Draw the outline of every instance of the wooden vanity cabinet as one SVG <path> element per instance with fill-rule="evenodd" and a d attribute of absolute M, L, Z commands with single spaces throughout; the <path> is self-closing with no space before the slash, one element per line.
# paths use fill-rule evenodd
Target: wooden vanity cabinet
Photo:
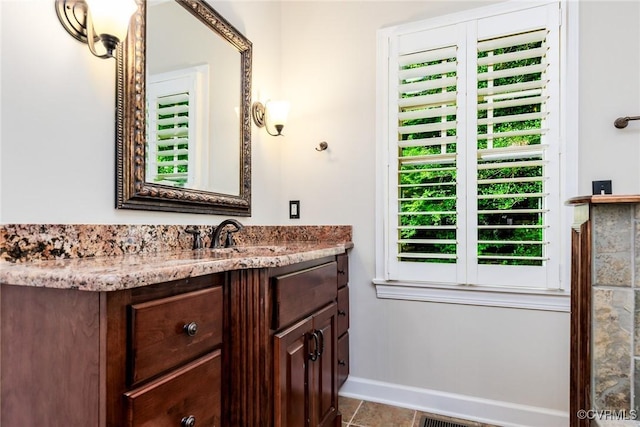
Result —
<path fill-rule="evenodd" d="M 349 314 L 350 310 L 349 303 L 349 289 L 348 285 L 349 279 L 349 267 L 347 254 L 341 254 L 336 257 L 337 261 L 338 277 L 337 275 L 338 283 L 338 344 L 337 350 L 338 356 L 338 388 L 343 385 L 349 375 Z"/>
<path fill-rule="evenodd" d="M 337 314 L 336 263 L 332 262 L 320 266 L 282 276 L 272 278 L 276 302 L 274 321 L 274 416 L 276 427 L 297 426 L 322 427 L 335 425 L 337 414 L 338 385 L 337 380 Z M 295 322 L 292 326 L 288 326 L 291 322 Z"/>
<path fill-rule="evenodd" d="M 341 427 L 342 419 L 338 405 L 338 386 L 348 374 L 348 262 L 345 254 L 306 261 L 282 267 L 243 269 L 118 291 L 100 292 L 1 285 L 0 300 L 0 425 L 130 427 L 147 426 L 196 427 Z"/>
<path fill-rule="evenodd" d="M 216 274 L 122 291 L 98 292 L 2 285 L 1 298 L 1 425 L 132 427 L 145 425 L 185 427 L 220 426 L 225 386 L 223 336 L 223 298 L 224 274 Z"/>

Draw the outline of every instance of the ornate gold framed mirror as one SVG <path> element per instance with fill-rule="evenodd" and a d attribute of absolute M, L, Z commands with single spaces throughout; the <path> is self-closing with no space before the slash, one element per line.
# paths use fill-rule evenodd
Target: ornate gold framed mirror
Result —
<path fill-rule="evenodd" d="M 252 43 L 203 0 L 138 0 L 139 9 L 133 17 L 126 42 L 117 51 L 117 93 L 116 206 L 120 209 L 134 209 L 245 216 L 251 216 L 251 125 L 250 118 L 251 96 Z"/>

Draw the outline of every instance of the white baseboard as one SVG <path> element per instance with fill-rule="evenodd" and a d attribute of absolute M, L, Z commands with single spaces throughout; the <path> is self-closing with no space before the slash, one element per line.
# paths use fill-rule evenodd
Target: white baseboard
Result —
<path fill-rule="evenodd" d="M 354 398 L 418 410 L 446 416 L 480 422 L 503 427 L 569 427 L 569 417 L 567 412 L 550 409 L 524 405 L 426 389 L 404 386 L 350 376 L 339 392 L 341 396 Z"/>

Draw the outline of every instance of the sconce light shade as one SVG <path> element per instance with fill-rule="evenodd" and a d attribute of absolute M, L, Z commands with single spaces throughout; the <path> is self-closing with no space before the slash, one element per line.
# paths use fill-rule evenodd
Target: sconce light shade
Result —
<path fill-rule="evenodd" d="M 252 105 L 252 114 L 255 124 L 259 127 L 264 127 L 268 134 L 274 136 L 282 136 L 282 131 L 286 122 L 289 110 L 289 103 L 286 101 L 267 101 L 266 103 L 256 102 Z M 273 133 L 269 130 L 269 126 L 271 126 L 275 129 L 277 133 Z"/>
<path fill-rule="evenodd" d="M 76 39 L 87 43 L 92 54 L 101 58 L 114 57 L 114 52 L 118 44 L 126 38 L 131 17 L 136 11 L 138 7 L 136 0 L 55 0 L 57 15 L 64 28 Z M 106 53 L 99 53 L 96 47 L 96 42 L 100 42 L 103 46 Z"/>
<path fill-rule="evenodd" d="M 101 38 L 105 36 L 110 37 L 115 37 L 119 42 L 126 38 L 130 20 L 137 7 L 135 0 L 85 0 L 89 9 L 89 15 L 93 22 L 94 30 L 96 35 Z"/>

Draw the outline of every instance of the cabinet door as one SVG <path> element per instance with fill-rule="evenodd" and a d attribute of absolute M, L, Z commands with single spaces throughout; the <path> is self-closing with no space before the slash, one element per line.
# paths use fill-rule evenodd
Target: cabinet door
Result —
<path fill-rule="evenodd" d="M 310 378 L 310 385 L 309 400 L 311 413 L 310 422 L 311 427 L 322 427 L 334 425 L 337 412 L 338 386 L 337 381 L 337 303 L 333 303 L 316 313 L 313 317 L 313 332 L 319 336 L 318 358 L 309 362 Z"/>
<path fill-rule="evenodd" d="M 313 319 L 309 317 L 274 336 L 274 366 L 275 400 L 274 404 L 275 422 L 275 427 L 303 427 L 309 425 L 308 396 L 308 376 L 307 365 L 309 357 L 309 351 L 307 341 L 307 336 L 312 329 Z"/>

